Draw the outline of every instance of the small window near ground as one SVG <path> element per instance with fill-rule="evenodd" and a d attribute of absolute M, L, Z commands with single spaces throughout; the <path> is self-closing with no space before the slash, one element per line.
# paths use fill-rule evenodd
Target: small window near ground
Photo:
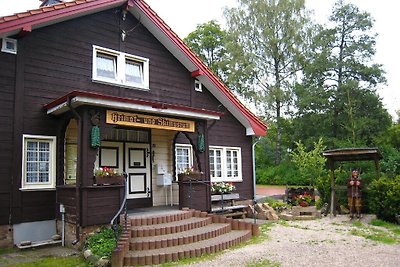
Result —
<path fill-rule="evenodd" d="M 56 137 L 48 136 L 41 136 L 23 135 L 23 167 L 21 189 L 55 189 L 55 173 L 56 143 Z"/>
<path fill-rule="evenodd" d="M 187 144 L 176 144 L 175 149 L 176 174 L 182 173 L 185 170 L 193 167 L 193 157 L 192 146 Z"/>
<path fill-rule="evenodd" d="M 212 182 L 227 181 L 242 181 L 242 173 L 241 152 L 241 148 L 237 147 L 210 147 L 209 150 L 210 172 Z"/>
<path fill-rule="evenodd" d="M 17 54 L 17 40 L 15 39 L 7 38 L 3 38 L 2 41 L 2 46 L 1 51 L 4 52 L 8 53 Z"/>

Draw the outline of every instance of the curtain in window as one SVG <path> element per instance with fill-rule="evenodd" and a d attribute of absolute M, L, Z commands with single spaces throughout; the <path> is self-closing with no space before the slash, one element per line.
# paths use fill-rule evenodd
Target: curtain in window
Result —
<path fill-rule="evenodd" d="M 111 56 L 99 54 L 97 54 L 97 59 L 96 63 L 97 75 L 98 76 L 115 79 L 116 77 L 116 58 Z"/>
<path fill-rule="evenodd" d="M 142 76 L 143 78 L 142 71 L 142 64 L 132 61 L 126 61 L 125 70 L 125 76 L 126 82 L 142 84 L 143 82 Z"/>

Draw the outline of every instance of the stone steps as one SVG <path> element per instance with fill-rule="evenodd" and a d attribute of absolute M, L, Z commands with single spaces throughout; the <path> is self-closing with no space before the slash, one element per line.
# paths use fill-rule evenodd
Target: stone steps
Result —
<path fill-rule="evenodd" d="M 186 258 L 198 257 L 205 254 L 214 253 L 239 244 L 251 238 L 251 230 L 235 230 L 225 234 L 193 243 L 164 248 L 155 249 L 151 249 L 143 251 L 129 251 L 124 259 L 124 266 L 132 266 L 153 265 L 176 261 Z"/>
<path fill-rule="evenodd" d="M 231 225 L 226 223 L 219 224 L 215 223 L 198 228 L 193 229 L 186 231 L 175 233 L 168 234 L 161 236 L 155 236 L 139 237 L 132 239 L 130 245 L 130 249 L 139 251 L 143 250 L 163 248 L 175 246 L 188 244 L 211 238 L 224 234 L 231 231 Z"/>
<path fill-rule="evenodd" d="M 236 220 L 218 215 L 213 215 L 193 210 L 185 209 L 181 211 L 175 211 L 163 214 L 155 214 L 143 216 L 134 215 L 130 215 L 127 221 L 127 228 L 122 234 L 116 248 L 113 252 L 112 259 L 112 266 L 130 266 L 153 265 L 176 261 L 185 258 L 197 257 L 207 253 L 208 254 L 217 252 L 239 244 L 251 238 L 252 235 L 258 235 L 259 229 L 257 225 Z"/>

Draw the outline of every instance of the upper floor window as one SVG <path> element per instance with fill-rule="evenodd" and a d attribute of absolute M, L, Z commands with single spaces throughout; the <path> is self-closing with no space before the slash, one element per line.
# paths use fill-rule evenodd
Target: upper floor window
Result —
<path fill-rule="evenodd" d="M 242 171 L 241 152 L 241 148 L 237 147 L 221 147 L 211 146 L 209 150 L 210 172 L 212 182 L 225 181 L 242 181 Z"/>
<path fill-rule="evenodd" d="M 112 84 L 120 86 L 133 87 L 143 89 L 149 89 L 149 60 L 145 58 L 124 53 L 109 49 L 93 46 L 93 80 L 104 83 Z"/>
<path fill-rule="evenodd" d="M 55 177 L 56 147 L 56 137 L 52 136 L 45 136 L 23 135 L 23 164 L 21 189 L 51 189 L 55 188 Z"/>

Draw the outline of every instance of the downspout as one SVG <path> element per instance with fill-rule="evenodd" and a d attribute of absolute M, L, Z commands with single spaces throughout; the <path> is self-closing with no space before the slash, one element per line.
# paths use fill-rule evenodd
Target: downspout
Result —
<path fill-rule="evenodd" d="M 256 144 L 260 141 L 260 136 L 252 145 L 252 158 L 253 176 L 253 203 L 254 207 L 253 215 L 254 223 L 256 223 L 256 215 L 254 211 L 255 211 L 255 205 L 257 204 L 256 195 L 256 170 L 255 166 L 256 162 L 255 157 L 255 148 Z"/>
<path fill-rule="evenodd" d="M 80 205 L 80 201 L 81 179 L 82 173 L 81 169 L 81 165 L 80 161 L 82 160 L 82 148 L 83 147 L 79 146 L 78 154 L 77 169 L 76 181 L 75 194 L 76 216 L 75 229 L 76 235 L 76 239 L 72 241 L 72 245 L 73 245 L 77 244 L 80 240 L 80 224 L 81 220 L 80 215 L 81 210 Z M 74 117 L 77 119 L 78 123 L 78 144 L 83 142 L 82 141 L 82 132 L 83 124 L 81 116 L 78 113 L 72 106 L 71 103 L 71 99 L 72 98 L 68 97 L 67 104 Z"/>

